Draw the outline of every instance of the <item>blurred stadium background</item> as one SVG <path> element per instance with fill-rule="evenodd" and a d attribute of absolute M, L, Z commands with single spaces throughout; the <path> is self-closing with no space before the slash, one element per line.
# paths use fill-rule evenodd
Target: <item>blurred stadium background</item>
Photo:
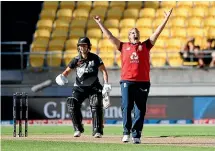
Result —
<path fill-rule="evenodd" d="M 99 54 L 108 69 L 110 83 L 114 86 L 111 95 L 112 106 L 105 111 L 105 115 L 106 123 L 116 124 L 121 123 L 120 92 L 119 82 L 120 78 L 120 55 L 103 36 L 99 28 L 91 17 L 98 14 L 102 19 L 106 27 L 117 37 L 122 41 L 127 41 L 128 30 L 133 27 L 137 27 L 140 30 L 142 42 L 147 39 L 161 22 L 164 15 L 164 10 L 168 11 L 172 6 L 174 9 L 170 19 L 155 45 L 151 51 L 151 81 L 152 85 L 147 110 L 147 118 L 145 123 L 194 123 L 215 124 L 215 70 L 211 68 L 204 70 L 198 68 L 198 62 L 193 61 L 185 62 L 179 52 L 190 37 L 195 37 L 195 45 L 199 45 L 201 49 L 205 49 L 207 45 L 207 38 L 215 39 L 215 1 L 207 1 L 197 2 L 193 1 L 185 2 L 167 1 L 163 2 L 155 1 L 130 1 L 126 2 L 122 1 L 93 1 L 64 1 L 60 2 L 56 1 L 47 1 L 43 2 L 1 2 L 2 15 L 1 42 L 1 98 L 2 124 L 12 124 L 12 96 L 14 92 L 27 92 L 29 96 L 29 114 L 30 124 L 44 124 L 56 122 L 57 124 L 68 123 L 69 116 L 65 105 L 66 97 L 70 96 L 74 79 L 74 73 L 69 76 L 69 85 L 62 87 L 57 86 L 54 81 L 56 76 L 61 73 L 71 59 L 78 54 L 76 47 L 77 41 L 80 36 L 88 36 L 92 44 L 92 52 Z M 54 80 L 52 86 L 37 93 L 31 92 L 31 87 L 48 79 Z M 90 123 L 90 117 L 89 104 L 86 102 L 83 106 L 83 111 L 85 122 Z M 51 122 L 46 120 L 56 120 Z"/>

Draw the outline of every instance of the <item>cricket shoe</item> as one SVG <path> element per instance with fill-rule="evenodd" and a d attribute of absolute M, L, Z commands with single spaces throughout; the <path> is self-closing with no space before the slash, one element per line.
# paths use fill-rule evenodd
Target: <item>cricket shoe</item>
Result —
<path fill-rule="evenodd" d="M 141 139 L 139 138 L 132 138 L 133 145 L 134 144 L 140 144 L 141 143 Z"/>
<path fill-rule="evenodd" d="M 94 136 L 94 138 L 101 138 L 102 137 L 101 133 L 96 133 Z"/>
<path fill-rule="evenodd" d="M 123 135 L 122 142 L 126 143 L 130 141 L 130 135 Z"/>
<path fill-rule="evenodd" d="M 81 132 L 79 131 L 75 131 L 74 133 L 74 137 L 80 137 L 81 136 Z"/>

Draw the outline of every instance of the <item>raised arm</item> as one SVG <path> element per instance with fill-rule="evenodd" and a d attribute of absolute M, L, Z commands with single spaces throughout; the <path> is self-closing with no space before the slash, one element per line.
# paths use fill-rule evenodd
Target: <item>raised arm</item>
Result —
<path fill-rule="evenodd" d="M 172 12 L 173 8 L 168 12 L 166 13 L 167 12 L 163 12 L 165 13 L 165 17 L 163 21 L 157 28 L 154 33 L 150 36 L 150 41 L 152 45 L 154 45 L 157 39 L 164 28 Z"/>
<path fill-rule="evenodd" d="M 111 32 L 105 27 L 101 21 L 99 16 L 97 16 L 93 17 L 93 18 L 99 26 L 102 31 L 104 34 L 116 48 L 119 49 L 120 45 L 120 40 L 113 36 Z"/>

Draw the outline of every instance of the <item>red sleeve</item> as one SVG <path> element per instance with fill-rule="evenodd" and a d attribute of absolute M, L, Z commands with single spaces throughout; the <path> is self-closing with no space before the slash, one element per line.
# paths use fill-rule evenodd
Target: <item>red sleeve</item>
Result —
<path fill-rule="evenodd" d="M 148 51 L 152 50 L 151 49 L 154 45 L 153 46 L 148 38 L 145 42 L 144 40 L 144 42 Z"/>
<path fill-rule="evenodd" d="M 121 52 L 122 48 L 123 42 L 120 42 L 120 45 L 118 50 Z"/>

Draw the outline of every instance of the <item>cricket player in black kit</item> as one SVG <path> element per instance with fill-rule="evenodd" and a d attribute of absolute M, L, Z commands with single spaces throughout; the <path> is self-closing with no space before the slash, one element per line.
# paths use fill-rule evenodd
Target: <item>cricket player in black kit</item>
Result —
<path fill-rule="evenodd" d="M 70 113 L 73 124 L 74 130 L 74 137 L 80 137 L 82 132 L 84 132 L 84 128 L 82 124 L 82 119 L 81 106 L 84 100 L 88 98 L 90 101 L 90 105 L 92 113 L 93 132 L 92 135 L 96 138 L 101 138 L 103 134 L 103 98 L 103 94 L 109 93 L 111 90 L 111 86 L 108 82 L 108 75 L 105 67 L 100 57 L 95 54 L 90 52 L 91 44 L 89 38 L 85 37 L 81 37 L 78 42 L 77 46 L 79 55 L 72 59 L 65 71 L 61 74 L 56 77 L 56 83 L 61 86 L 66 84 L 68 81 L 67 77 L 69 73 L 76 69 L 76 80 L 73 87 L 72 96 L 67 98 L 67 106 Z M 103 73 L 104 83 L 104 87 L 99 83 L 98 73 L 99 69 Z M 104 105 L 108 105 L 106 98 L 106 102 Z"/>

